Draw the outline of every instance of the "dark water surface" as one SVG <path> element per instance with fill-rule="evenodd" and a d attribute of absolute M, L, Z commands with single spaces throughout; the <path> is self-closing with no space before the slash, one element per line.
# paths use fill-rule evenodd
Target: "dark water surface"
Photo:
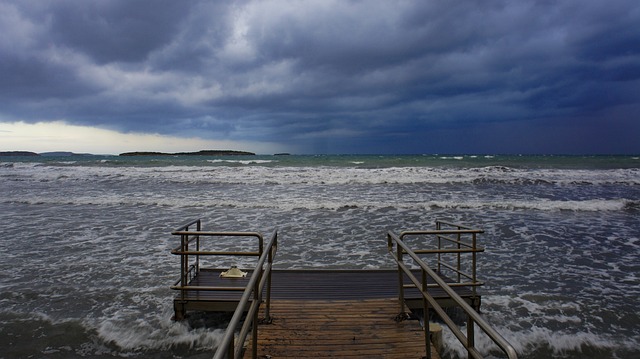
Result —
<path fill-rule="evenodd" d="M 173 292 L 168 288 L 178 276 L 179 259 L 168 252 L 178 243 L 169 231 L 189 220 L 202 217 L 207 230 L 253 230 L 266 233 L 279 228 L 278 268 L 391 268 L 385 246 L 385 233 L 389 230 L 431 229 L 436 218 L 482 227 L 486 232 L 479 238 L 487 250 L 480 255 L 479 274 L 487 284 L 483 289 L 483 315 L 514 345 L 522 358 L 564 357 L 569 358 L 640 358 L 640 319 L 637 308 L 640 289 L 640 159 L 634 157 L 491 156 L 258 156 L 250 157 L 125 157 L 0 158 L 0 349 L 0 358 L 116 358 L 210 358 L 224 330 L 210 326 L 194 328 L 171 321 Z M 449 354 L 462 353 L 451 334 L 445 333 Z M 492 352 L 491 345 L 481 336 L 477 340 L 484 353 Z"/>

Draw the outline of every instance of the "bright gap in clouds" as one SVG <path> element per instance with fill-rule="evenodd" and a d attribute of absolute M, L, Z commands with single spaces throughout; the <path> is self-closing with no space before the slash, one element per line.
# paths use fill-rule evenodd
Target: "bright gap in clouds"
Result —
<path fill-rule="evenodd" d="M 267 154 L 284 151 L 278 145 L 267 143 L 246 143 L 238 141 L 210 140 L 198 138 L 184 138 L 155 134 L 125 133 L 92 127 L 71 125 L 59 121 L 53 122 L 30 124 L 22 122 L 0 123 L 0 151 L 29 151 L 39 153 L 43 152 L 64 151 L 79 153 L 106 154 L 118 154 L 124 152 L 138 151 L 185 152 L 216 149 L 249 151 L 261 154 Z"/>

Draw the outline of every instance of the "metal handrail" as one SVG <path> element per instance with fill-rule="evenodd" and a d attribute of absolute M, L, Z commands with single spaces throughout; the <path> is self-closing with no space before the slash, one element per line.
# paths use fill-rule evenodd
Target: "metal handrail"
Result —
<path fill-rule="evenodd" d="M 174 234 L 179 231 L 188 231 L 188 228 L 195 224 L 197 224 L 197 230 L 199 231 L 201 227 L 201 219 L 196 219 L 181 226 L 172 232 L 172 234 Z"/>
<path fill-rule="evenodd" d="M 425 262 L 404 243 L 403 239 L 391 232 L 387 233 L 387 244 L 388 250 L 397 263 L 400 283 L 400 300 L 401 312 L 404 312 L 404 287 L 402 283 L 402 274 L 407 275 L 411 281 L 419 290 L 423 298 L 423 307 L 425 319 L 425 344 L 427 357 L 431 358 L 430 341 L 430 331 L 427 322 L 429 306 L 437 313 L 467 350 L 469 357 L 476 358 L 482 358 L 481 354 L 475 348 L 474 327 L 476 323 L 510 359 L 517 359 L 517 354 L 514 348 L 461 297 L 432 269 L 427 266 Z M 427 280 L 430 276 L 440 288 L 446 292 L 449 296 L 467 315 L 468 320 L 466 337 L 444 310 L 427 290 Z M 416 264 L 420 267 L 422 276 L 421 280 L 417 279 L 409 268 L 403 263 L 403 254 L 408 254 Z M 396 243 L 397 253 L 392 250 Z"/>
<path fill-rule="evenodd" d="M 225 335 L 217 349 L 213 359 L 220 359 L 227 357 L 227 359 L 241 358 L 244 343 L 248 334 L 249 328 L 253 328 L 252 337 L 252 358 L 257 358 L 257 343 L 258 311 L 265 282 L 270 289 L 272 263 L 277 249 L 277 231 L 274 231 L 262 254 L 259 259 L 255 269 L 246 287 L 235 311 L 226 329 Z M 244 314 L 247 305 L 252 295 L 254 299 L 249 309 L 237 340 L 235 340 L 235 332 Z M 270 292 L 268 288 L 267 295 L 265 313 L 265 319 L 269 320 Z"/>
<path fill-rule="evenodd" d="M 197 276 L 200 270 L 200 256 L 253 256 L 257 257 L 261 256 L 263 252 L 264 242 L 263 236 L 257 232 L 201 231 L 201 220 L 198 219 L 178 228 L 172 232 L 172 235 L 181 235 L 181 242 L 179 246 L 171 250 L 171 254 L 180 255 L 181 259 L 181 272 L 180 279 L 170 289 L 181 290 L 181 295 L 184 300 L 185 295 L 185 291 L 202 290 L 237 290 L 224 287 L 189 286 L 190 276 L 194 271 Z M 206 251 L 200 249 L 200 245 L 201 237 L 255 237 L 258 241 L 258 251 Z M 190 250 L 189 245 L 195 241 L 196 250 Z M 195 256 L 195 263 L 191 264 L 189 261 L 189 256 Z M 188 228 L 196 223 L 197 229 L 194 231 Z"/>
<path fill-rule="evenodd" d="M 216 352 L 216 358 L 220 358 L 226 355 L 231 359 L 240 357 L 243 349 L 242 345 L 246 339 L 250 329 L 253 329 L 253 344 L 254 349 L 253 358 L 257 358 L 257 328 L 258 312 L 260 305 L 263 301 L 263 290 L 266 297 L 264 314 L 266 319 L 270 319 L 271 277 L 273 262 L 277 249 L 277 229 L 273 232 L 265 247 L 263 236 L 257 232 L 202 231 L 202 221 L 198 219 L 186 224 L 171 232 L 181 237 L 180 245 L 170 252 L 181 257 L 181 273 L 180 277 L 171 288 L 181 291 L 181 297 L 184 301 L 187 291 L 243 291 L 242 295 L 222 341 Z M 200 256 L 253 256 L 258 257 L 257 263 L 251 274 L 246 287 L 213 286 L 191 285 L 191 279 L 200 273 Z M 258 250 L 244 251 L 222 251 L 200 250 L 201 239 L 206 237 L 255 237 L 258 241 Z M 250 300 L 251 304 L 247 312 L 247 316 L 241 328 L 237 345 L 233 343 L 234 334 Z M 195 261 L 190 262 L 190 256 L 195 257 Z M 195 249 L 189 248 L 195 244 Z M 192 229 L 195 225 L 196 229 Z"/>
<path fill-rule="evenodd" d="M 476 292 L 476 287 L 484 285 L 484 282 L 478 281 L 476 275 L 476 254 L 480 252 L 484 252 L 484 248 L 477 245 L 477 235 L 485 232 L 481 229 L 478 229 L 450 222 L 440 220 L 436 220 L 436 230 L 402 231 L 400 235 L 401 240 L 408 236 L 415 236 L 419 237 L 430 236 L 437 240 L 437 248 L 433 249 L 415 249 L 413 253 L 420 254 L 431 254 L 436 255 L 437 272 L 442 273 L 443 269 L 448 270 L 455 273 L 458 285 L 470 286 L 475 297 Z M 468 273 L 463 270 L 463 259 L 461 255 L 470 254 L 471 258 L 471 262 L 467 265 L 470 272 Z M 454 255 L 455 261 L 451 264 L 445 262 L 445 255 Z M 454 246 L 445 246 L 445 243 L 453 244 Z M 463 278 L 469 279 L 463 282 Z"/>

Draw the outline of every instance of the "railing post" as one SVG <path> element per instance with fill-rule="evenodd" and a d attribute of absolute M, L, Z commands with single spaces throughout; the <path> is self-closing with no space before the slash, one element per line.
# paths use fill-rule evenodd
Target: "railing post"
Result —
<path fill-rule="evenodd" d="M 255 309 L 253 314 L 252 325 L 252 359 L 257 359 L 258 331 L 258 315 L 259 309 Z M 257 268 L 256 266 L 256 271 L 260 271 L 260 277 L 255 281 L 254 290 L 254 301 L 261 301 L 260 285 L 263 268 Z M 238 343 L 238 345 L 242 345 L 242 343 Z"/>
<path fill-rule="evenodd" d="M 200 254 L 196 255 L 196 261 L 195 266 L 196 274 L 199 274 L 200 270 L 199 263 L 200 265 Z M 196 235 L 196 251 L 199 252 L 200 250 L 200 234 Z M 199 218 L 197 221 L 196 228 L 197 232 L 201 232 L 201 222 Z"/>
<path fill-rule="evenodd" d="M 228 346 L 227 355 L 227 359 L 234 359 L 235 355 L 235 341 L 234 339 L 234 343 Z"/>
<path fill-rule="evenodd" d="M 423 310 L 424 334 L 426 357 L 427 359 L 431 359 L 431 337 L 429 321 L 429 306 L 427 298 L 423 294 L 422 298 L 423 304 Z M 427 275 L 426 271 L 422 268 L 422 291 L 427 293 Z"/>
<path fill-rule="evenodd" d="M 184 288 L 188 284 L 187 275 L 188 260 L 183 253 L 180 257 L 181 259 L 181 286 Z M 181 238 L 181 249 L 183 252 L 187 250 L 188 246 L 188 235 L 182 233 Z M 181 288 L 181 299 L 185 301 L 185 290 Z"/>
<path fill-rule="evenodd" d="M 274 248 L 273 247 L 269 249 L 268 257 L 268 261 L 269 271 L 267 275 L 267 282 L 266 303 L 264 312 L 265 316 L 265 321 L 269 322 L 271 320 L 270 315 L 271 291 L 272 277 L 272 273 L 271 269 L 273 264 L 273 252 Z M 273 239 L 274 241 L 273 246 L 277 247 L 277 230 L 273 234 Z"/>
<path fill-rule="evenodd" d="M 470 314 L 467 314 L 467 349 L 471 348 L 475 348 L 475 343 L 474 334 L 475 332 L 474 327 L 474 323 L 473 319 Z M 470 350 L 468 350 L 468 358 L 472 358 L 473 357 Z"/>
<path fill-rule="evenodd" d="M 438 273 L 441 273 L 441 264 L 440 266 L 441 260 L 441 253 L 438 253 L 437 256 L 437 269 Z M 440 235 L 437 235 L 438 243 L 438 250 L 442 250 L 441 245 L 442 240 L 440 236 Z M 441 230 L 441 222 L 437 221 L 436 222 L 436 229 L 437 231 Z"/>
<path fill-rule="evenodd" d="M 482 231 L 444 222 L 445 227 L 449 225 L 459 229 L 430 231 L 418 231 L 402 232 L 399 237 L 388 231 L 387 238 L 387 245 L 389 253 L 393 256 L 398 265 L 400 289 L 400 298 L 404 297 L 403 276 L 407 276 L 411 283 L 422 292 L 423 302 L 425 326 L 428 325 L 428 311 L 434 311 L 445 323 L 454 335 L 467 350 L 469 358 L 478 358 L 482 357 L 475 347 L 475 326 L 478 325 L 501 350 L 511 359 L 517 359 L 517 354 L 512 345 L 484 320 L 478 312 L 478 304 L 473 307 L 463 298 L 419 256 L 419 254 L 433 252 L 421 250 L 414 252 L 402 239 L 407 235 L 435 234 L 437 236 L 442 235 L 442 239 L 462 242 L 442 234 L 453 234 L 457 231 L 472 235 L 472 243 L 464 243 L 465 247 L 472 247 L 473 262 L 472 277 L 475 294 L 476 270 L 477 233 L 484 233 Z M 467 326 L 466 335 L 446 312 L 434 297 L 427 291 L 428 285 L 428 277 L 432 278 L 436 285 L 448 295 L 467 315 Z M 404 264 L 403 259 L 404 253 L 422 269 L 422 281 Z M 463 253 L 463 249 L 457 250 L 453 247 L 446 247 L 453 252 Z M 454 270 L 454 266 L 443 263 L 444 267 Z M 397 247 L 397 256 L 394 252 L 393 241 Z M 425 344 L 425 348 L 430 348 L 431 342 Z M 404 303 L 402 299 L 401 305 L 404 311 Z M 469 273 L 464 275 L 469 278 Z M 427 355 L 431 354 L 430 349 Z M 424 331 L 428 331 L 427 326 Z"/>
<path fill-rule="evenodd" d="M 457 252 L 457 282 L 461 284 L 461 252 Z M 461 233 L 457 233 L 457 248 L 459 251 L 462 247 L 461 246 Z M 458 227 L 456 228 L 459 230 L 462 228 Z"/>
<path fill-rule="evenodd" d="M 474 298 L 474 302 L 477 294 L 476 285 L 477 278 L 476 277 L 476 254 L 477 256 L 476 247 L 477 237 L 476 233 L 473 233 L 472 236 L 472 281 L 473 284 L 472 289 Z"/>
<path fill-rule="evenodd" d="M 403 275 L 403 271 L 400 265 L 401 264 L 403 260 L 403 256 L 402 249 L 399 243 L 397 244 L 398 272 L 399 294 L 399 302 L 400 312 L 398 313 L 405 313 L 404 292 Z"/>

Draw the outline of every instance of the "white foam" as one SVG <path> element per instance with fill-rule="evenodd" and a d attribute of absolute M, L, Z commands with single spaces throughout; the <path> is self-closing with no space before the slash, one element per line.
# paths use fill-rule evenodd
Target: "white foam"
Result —
<path fill-rule="evenodd" d="M 276 162 L 278 161 L 270 160 L 223 160 L 217 159 L 219 160 L 207 160 L 207 162 L 212 163 L 237 163 L 245 165 L 254 164 L 264 164 Z"/>
<path fill-rule="evenodd" d="M 172 347 L 182 345 L 191 348 L 197 347 L 203 349 L 216 349 L 225 333 L 223 329 L 213 329 L 201 328 L 193 329 L 182 323 L 172 321 L 168 319 L 162 320 L 136 319 L 130 315 L 125 314 L 123 318 L 117 318 L 107 319 L 100 323 L 97 329 L 98 335 L 104 342 L 113 343 L 120 348 L 128 351 L 133 350 L 166 350 Z M 168 313 L 164 313 L 167 318 Z"/>
<path fill-rule="evenodd" d="M 528 184 L 572 186 L 579 185 L 640 185 L 640 169 L 590 170 L 530 169 L 518 169 L 496 166 L 477 168 L 405 167 L 378 168 L 340 167 L 317 167 L 215 166 L 211 167 L 185 166 L 139 167 L 101 166 L 43 166 L 37 163 L 16 163 L 11 167 L 0 167 L 0 175 L 20 175 L 24 180 L 45 181 L 55 181 L 64 176 L 70 180 L 104 180 L 117 176 L 122 180 L 148 178 L 175 182 L 198 183 L 207 183 L 280 184 L 284 185 L 301 184 L 422 184 L 463 184 L 467 183 Z M 242 164 L 269 163 L 273 160 L 209 160 L 216 163 L 224 162 Z"/>
<path fill-rule="evenodd" d="M 640 344 L 637 338 L 622 338 L 605 334 L 595 333 L 584 331 L 573 332 L 557 331 L 535 325 L 527 329 L 515 330 L 510 327 L 496 327 L 495 329 L 513 346 L 517 353 L 535 356 L 534 352 L 541 349 L 544 354 L 550 349 L 554 357 L 566 356 L 569 352 L 573 353 L 572 357 L 582 352 L 585 347 L 589 347 L 611 351 L 620 350 L 637 350 Z M 445 354 L 453 357 L 463 358 L 467 357 L 467 352 L 447 326 L 443 324 L 443 341 L 445 345 Z M 501 352 L 500 348 L 480 329 L 476 326 L 475 333 L 475 346 L 483 356 L 487 356 L 492 353 L 496 354 Z M 466 327 L 462 326 L 462 331 L 466 334 Z"/>
<path fill-rule="evenodd" d="M 279 167 L 203 167 L 175 166 L 153 167 L 84 167 L 80 166 L 58 167 L 36 167 L 32 164 L 20 164 L 19 168 L 11 168 L 0 171 L 0 176 L 10 181 L 53 183 L 59 188 L 79 187 L 81 181 L 91 185 L 102 183 L 110 187 L 144 183 L 152 192 L 133 195 L 125 192 L 113 191 L 96 192 L 90 189 L 73 194 L 57 191 L 46 197 L 34 192 L 7 192 L 3 198 L 5 202 L 56 204 L 61 203 L 111 205 L 119 204 L 171 206 L 223 206 L 245 208 L 253 207 L 274 208 L 289 210 L 295 208 L 317 209 L 362 208 L 380 209 L 391 205 L 397 208 L 424 208 L 566 211 L 618 211 L 639 206 L 637 201 L 624 198 L 595 198 L 550 200 L 547 196 L 539 198 L 524 196 L 514 187 L 513 191 L 488 198 L 479 197 L 484 192 L 472 191 L 457 185 L 491 182 L 506 184 L 524 183 L 542 186 L 542 192 L 550 190 L 544 186 L 564 186 L 585 183 L 592 185 L 607 183 L 622 185 L 640 183 L 640 179 L 635 170 L 600 171 L 525 171 L 500 167 L 453 169 L 414 167 L 387 168 Z M 178 196 L 167 196 L 152 189 L 166 183 L 203 185 L 204 192 L 182 193 Z M 456 184 L 441 194 L 416 192 L 417 186 L 444 185 Z M 208 193 L 212 189 L 225 185 L 241 185 L 243 196 L 236 196 L 231 192 Z M 395 197 L 402 197 L 403 201 L 388 201 Z M 381 191 L 378 185 L 386 187 Z"/>
<path fill-rule="evenodd" d="M 169 234 L 174 227 L 191 218 L 204 218 L 207 229 L 268 231 L 280 226 L 277 268 L 392 268 L 384 243 L 385 231 L 430 228 L 436 217 L 483 227 L 488 231 L 480 237 L 488 251 L 479 254 L 479 273 L 488 284 L 483 290 L 483 313 L 527 353 L 550 342 L 554 351 L 579 350 L 564 342 L 574 335 L 588 345 L 595 342 L 589 331 L 603 332 L 601 346 L 630 347 L 638 342 L 616 340 L 614 333 L 629 338 L 637 323 L 613 315 L 630 316 L 629 301 L 638 297 L 637 250 L 640 243 L 636 221 L 639 170 L 536 170 L 496 166 L 477 168 L 430 168 L 422 167 L 366 168 L 247 166 L 239 162 L 226 165 L 137 167 L 19 164 L 0 167 L 0 183 L 4 241 L 0 241 L 0 251 L 7 257 L 0 269 L 19 273 L 31 271 L 48 275 L 36 276 L 27 285 L 8 277 L 2 281 L 2 306 L 8 310 L 42 310 L 54 319 L 63 314 L 83 322 L 99 338 L 85 347 L 87 353 L 123 356 L 184 345 L 188 347 L 215 347 L 219 336 L 216 330 L 192 330 L 169 321 L 172 292 L 167 287 L 176 280 L 179 259 L 168 252 L 179 240 Z M 208 261 L 211 266 L 226 267 L 232 264 L 249 267 L 253 262 L 230 263 L 224 259 Z M 73 312 L 62 306 L 73 301 Z"/>
<path fill-rule="evenodd" d="M 200 194 L 193 193 L 193 197 L 180 197 L 132 196 L 125 194 L 106 194 L 80 195 L 73 197 L 67 195 L 43 197 L 37 195 L 30 197 L 21 193 L 19 198 L 4 197 L 3 202 L 8 203 L 18 203 L 36 205 L 89 205 L 112 206 L 122 205 L 135 206 L 157 206 L 183 208 L 187 207 L 220 208 L 228 207 L 233 208 L 257 208 L 287 210 L 301 209 L 314 210 L 335 210 L 357 208 L 372 210 L 379 210 L 390 207 L 402 210 L 412 210 L 417 209 L 430 210 L 435 208 L 446 209 L 504 210 L 572 211 L 581 212 L 624 211 L 630 201 L 625 199 L 572 201 L 554 201 L 545 199 L 535 200 L 510 200 L 496 201 L 468 200 L 461 199 L 446 201 L 410 201 L 401 203 L 385 202 L 355 198 L 349 198 L 347 194 L 342 198 L 328 198 L 306 197 L 302 195 L 288 194 L 271 198 L 258 197 L 254 200 L 244 198 L 231 198 L 209 197 L 202 198 Z"/>

